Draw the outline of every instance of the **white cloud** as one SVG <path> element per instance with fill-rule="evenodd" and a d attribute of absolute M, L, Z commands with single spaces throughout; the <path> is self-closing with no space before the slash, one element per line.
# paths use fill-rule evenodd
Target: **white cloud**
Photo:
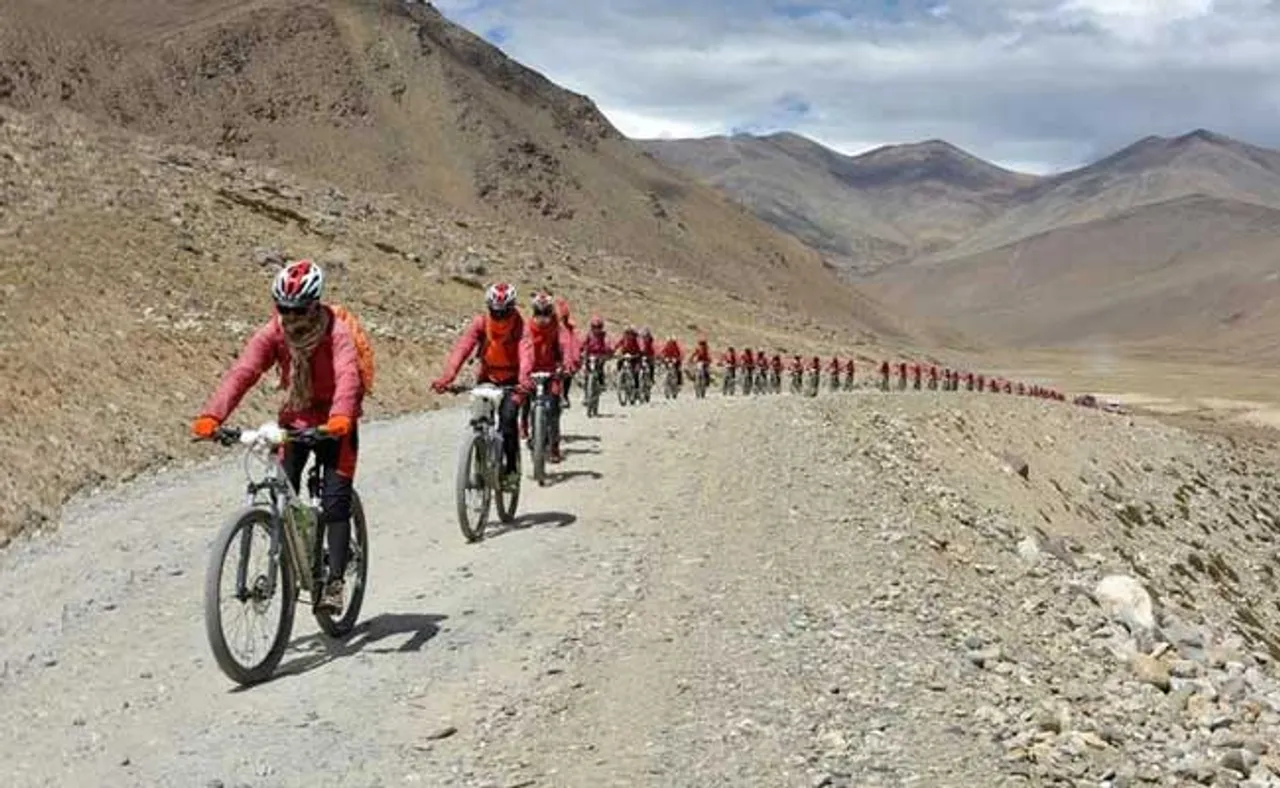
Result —
<path fill-rule="evenodd" d="M 439 9 L 477 32 L 504 27 L 506 52 L 561 84 L 591 96 L 622 132 L 632 136 L 703 136 L 739 128 L 794 130 L 841 148 L 942 137 L 1000 163 L 1043 170 L 1073 165 L 1151 133 L 1174 134 L 1202 126 L 1262 144 L 1280 146 L 1275 77 L 1280 69 L 1280 7 L 1275 0 L 903 0 L 877 4 L 851 0 L 599 0 L 439 0 Z"/>

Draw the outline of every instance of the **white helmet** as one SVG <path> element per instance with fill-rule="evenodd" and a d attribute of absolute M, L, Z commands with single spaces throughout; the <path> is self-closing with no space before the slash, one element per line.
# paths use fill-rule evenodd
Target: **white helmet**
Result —
<path fill-rule="evenodd" d="M 301 259 L 286 266 L 277 273 L 272 286 L 272 295 L 278 305 L 289 308 L 302 307 L 320 299 L 324 283 L 324 273 L 320 266 L 307 259 Z"/>

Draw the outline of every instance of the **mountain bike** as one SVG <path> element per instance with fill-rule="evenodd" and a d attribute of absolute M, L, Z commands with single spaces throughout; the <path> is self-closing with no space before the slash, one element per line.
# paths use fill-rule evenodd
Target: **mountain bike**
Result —
<path fill-rule="evenodd" d="M 815 369 L 811 369 L 808 374 L 806 384 L 807 382 L 805 396 L 814 397 L 818 395 L 820 387 L 820 378 L 821 374 L 819 370 Z"/>
<path fill-rule="evenodd" d="M 669 362 L 664 362 L 663 366 L 665 367 L 663 389 L 665 398 L 669 400 L 678 398 L 678 388 L 676 376 L 676 369 L 675 365 Z"/>
<path fill-rule="evenodd" d="M 791 371 L 790 390 L 793 395 L 801 395 L 803 388 L 804 373 L 802 369 L 794 369 Z"/>
<path fill-rule="evenodd" d="M 640 363 L 640 373 L 638 379 L 638 397 L 640 402 L 647 403 L 651 402 L 651 396 L 655 380 L 655 370 L 653 360 L 647 357 L 643 357 Z"/>
<path fill-rule="evenodd" d="M 769 390 L 771 394 L 781 394 L 782 390 L 781 375 L 781 370 L 779 369 L 771 368 L 769 375 Z"/>
<path fill-rule="evenodd" d="M 723 396 L 733 396 L 735 392 L 736 374 L 736 368 L 732 366 L 726 366 L 724 374 L 722 392 Z"/>
<path fill-rule="evenodd" d="M 848 371 L 844 381 L 844 389 L 847 393 L 855 390 L 855 376 L 853 371 Z"/>
<path fill-rule="evenodd" d="M 834 393 L 839 392 L 841 387 L 840 378 L 840 374 L 838 370 L 829 372 L 829 391 Z"/>
<path fill-rule="evenodd" d="M 768 378 L 768 371 L 767 367 L 761 367 L 756 370 L 755 376 L 754 389 L 757 394 L 764 395 L 769 393 Z"/>
<path fill-rule="evenodd" d="M 530 376 L 535 386 L 533 397 L 529 446 L 531 454 L 533 477 L 541 487 L 546 485 L 546 467 L 547 457 L 555 437 L 552 433 L 550 414 L 551 400 L 557 395 L 550 393 L 549 382 L 556 377 L 555 373 L 543 372 L 533 372 Z"/>
<path fill-rule="evenodd" d="M 599 403 L 601 386 L 603 378 L 601 357 L 597 355 L 588 355 L 583 370 L 584 404 L 588 418 L 599 416 Z"/>
<path fill-rule="evenodd" d="M 520 496 L 521 452 L 517 451 L 514 459 L 515 471 L 510 489 L 503 486 L 504 451 L 500 420 L 500 407 L 513 388 L 482 383 L 471 387 L 451 386 L 446 390 L 453 394 L 469 393 L 471 398 L 468 423 L 469 429 L 460 446 L 455 479 L 456 507 L 460 529 L 468 542 L 477 542 L 483 539 L 492 503 L 502 523 L 508 524 L 514 520 Z"/>
<path fill-rule="evenodd" d="M 703 360 L 697 363 L 694 375 L 694 384 L 695 398 L 700 399 L 705 398 L 707 390 L 710 384 L 710 377 L 709 364 Z"/>
<path fill-rule="evenodd" d="M 625 407 L 638 401 L 638 385 L 635 360 L 638 356 L 631 354 L 624 354 L 621 358 L 618 374 L 618 397 L 620 406 Z"/>
<path fill-rule="evenodd" d="M 244 466 L 247 482 L 245 507 L 226 522 L 215 538 L 205 578 L 204 599 L 206 634 L 218 667 L 241 686 L 259 683 L 273 675 L 289 643 L 297 602 L 306 598 L 321 629 L 329 636 L 341 637 L 351 632 L 359 616 L 367 585 L 369 550 L 365 514 L 358 492 L 352 491 L 349 554 L 344 580 L 349 595 L 344 612 L 338 617 L 317 608 L 330 571 L 324 529 L 320 519 L 320 469 L 314 458 L 310 461 L 304 496 L 294 489 L 282 465 L 280 447 L 290 443 L 308 447 L 334 438 L 317 429 L 287 430 L 272 421 L 255 430 L 219 428 L 211 439 L 225 446 L 245 445 Z M 246 635 L 261 631 L 272 639 L 260 655 L 252 645 L 247 653 L 234 653 L 227 628 L 235 622 L 222 611 L 224 579 L 233 583 L 228 597 L 239 605 L 237 620 L 265 614 L 279 601 L 279 619 L 273 627 L 246 626 Z M 226 573 L 227 556 L 235 557 L 235 568 Z"/>

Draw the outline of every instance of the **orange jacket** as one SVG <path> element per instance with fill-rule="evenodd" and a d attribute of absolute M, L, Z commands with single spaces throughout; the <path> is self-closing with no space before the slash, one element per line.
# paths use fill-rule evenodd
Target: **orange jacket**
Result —
<path fill-rule="evenodd" d="M 496 321 L 486 314 L 477 315 L 466 328 L 453 347 L 446 361 L 443 379 L 448 382 L 452 382 L 468 357 L 477 349 L 480 366 L 476 376 L 477 382 L 487 382 L 499 385 L 516 385 L 527 377 L 532 365 L 532 356 L 522 341 L 526 330 L 526 324 L 522 315 L 518 311 L 504 321 Z"/>

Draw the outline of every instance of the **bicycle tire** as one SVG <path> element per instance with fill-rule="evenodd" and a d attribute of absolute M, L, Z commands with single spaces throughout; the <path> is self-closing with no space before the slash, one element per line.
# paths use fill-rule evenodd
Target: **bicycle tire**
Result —
<path fill-rule="evenodd" d="M 478 434 L 471 432 L 462 443 L 458 456 L 455 480 L 455 491 L 457 514 L 460 528 L 467 541 L 474 543 L 483 539 L 493 492 L 493 486 L 488 473 L 486 453 L 484 442 Z M 474 523 L 472 523 L 467 502 L 467 494 L 469 490 L 481 490 L 481 504 Z M 470 483 L 478 472 L 481 482 L 477 487 Z M 481 467 L 478 471 L 474 467 L 476 459 Z"/>
<path fill-rule="evenodd" d="M 358 560 L 355 582 L 348 586 L 349 597 L 342 616 L 336 619 L 329 614 L 319 610 L 313 610 L 314 616 L 321 629 L 329 636 L 337 638 L 346 636 L 352 631 L 359 617 L 367 587 L 369 553 L 366 516 L 358 492 L 353 489 L 351 505 L 351 535 L 348 559 L 348 575 L 352 560 Z"/>
<path fill-rule="evenodd" d="M 497 450 L 496 454 L 499 459 L 493 466 L 496 470 L 492 475 L 494 505 L 501 523 L 510 524 L 515 518 L 515 514 L 519 504 L 521 487 L 522 452 L 517 449 L 515 456 L 515 468 L 514 477 L 517 483 L 514 491 L 507 493 L 502 490 L 503 464 L 501 460 L 503 454 L 501 436 L 497 441 Z"/>
<path fill-rule="evenodd" d="M 531 454 L 533 476 L 540 486 L 546 486 L 547 426 L 546 407 L 540 404 L 535 404 L 534 409 L 532 429 L 532 447 Z"/>
<path fill-rule="evenodd" d="M 261 661 L 254 665 L 244 666 L 231 653 L 222 627 L 221 594 L 221 580 L 227 552 L 243 530 L 260 524 L 270 532 L 272 525 L 271 513 L 259 506 L 241 511 L 228 520 L 217 534 L 206 572 L 204 594 L 204 611 L 207 637 L 216 662 L 224 674 L 233 681 L 243 686 L 258 684 L 270 678 L 279 664 L 288 645 L 296 611 L 295 606 L 297 594 L 287 540 L 282 540 L 276 587 L 281 601 L 281 613 L 272 644 Z"/>

